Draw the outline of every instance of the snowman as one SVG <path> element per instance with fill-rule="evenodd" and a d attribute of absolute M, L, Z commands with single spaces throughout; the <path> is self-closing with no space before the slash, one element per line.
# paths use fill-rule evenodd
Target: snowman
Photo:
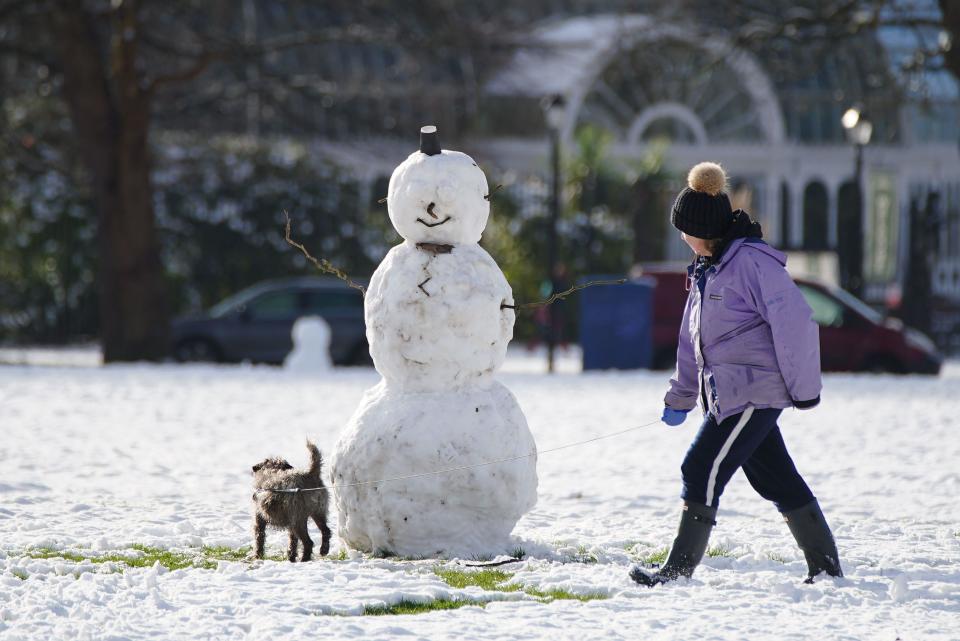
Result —
<path fill-rule="evenodd" d="M 435 126 L 421 128 L 421 147 L 396 168 L 390 179 L 387 198 L 389 218 L 404 242 L 391 249 L 372 277 L 365 298 L 365 318 L 371 355 L 382 380 L 366 393 L 337 444 L 331 467 L 339 516 L 339 536 L 349 546 L 362 551 L 410 556 L 468 556 L 506 551 L 514 524 L 537 502 L 536 446 L 515 396 L 493 377 L 503 362 L 514 326 L 512 291 L 497 263 L 478 244 L 489 215 L 489 193 L 485 175 L 468 155 L 440 148 Z"/>
<path fill-rule="evenodd" d="M 300 373 L 317 373 L 328 372 L 334 367 L 330 355 L 331 330 L 329 325 L 321 316 L 306 316 L 296 319 L 291 332 L 292 336 L 293 348 L 284 361 L 284 369 Z"/>

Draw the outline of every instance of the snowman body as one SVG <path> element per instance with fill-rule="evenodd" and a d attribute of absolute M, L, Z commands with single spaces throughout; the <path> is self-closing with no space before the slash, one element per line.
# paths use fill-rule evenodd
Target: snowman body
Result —
<path fill-rule="evenodd" d="M 464 556 L 504 552 L 514 525 L 536 502 L 536 447 L 520 407 L 510 391 L 494 379 L 495 370 L 503 363 L 515 320 L 511 289 L 495 261 L 477 244 L 489 214 L 486 178 L 470 157 L 459 152 L 445 151 L 431 155 L 415 152 L 393 172 L 388 193 L 389 217 L 405 241 L 391 250 L 374 273 L 365 298 L 365 317 L 371 354 L 383 380 L 367 392 L 338 443 L 331 467 L 339 516 L 339 536 L 355 549 L 408 556 Z"/>
<path fill-rule="evenodd" d="M 321 316 L 305 316 L 297 319 L 293 326 L 291 334 L 293 348 L 284 361 L 284 368 L 289 371 L 294 371 L 300 373 L 316 373 L 329 372 L 334 367 L 330 355 L 331 330 L 329 325 Z"/>
<path fill-rule="evenodd" d="M 448 391 L 473 385 L 486 386 L 505 359 L 507 345 L 512 337 L 514 311 L 500 306 L 505 302 L 512 305 L 512 293 L 501 271 L 488 253 L 476 244 L 452 247 L 449 253 L 433 254 L 407 241 L 392 249 L 373 275 L 366 297 L 365 308 L 368 341 L 375 366 L 392 387 L 406 391 Z"/>

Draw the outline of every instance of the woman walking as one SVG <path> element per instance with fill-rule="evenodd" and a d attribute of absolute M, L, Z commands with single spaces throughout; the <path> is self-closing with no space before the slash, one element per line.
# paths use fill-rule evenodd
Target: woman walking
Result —
<path fill-rule="evenodd" d="M 682 577 L 690 577 L 706 551 L 722 491 L 736 470 L 742 468 L 752 487 L 780 511 L 808 563 L 808 583 L 821 572 L 842 577 L 835 540 L 814 496 L 797 470 L 784 444 L 777 421 L 784 408 L 810 409 L 818 404 L 821 387 L 818 328 L 802 295 L 785 270 L 785 256 L 762 241 L 761 227 L 742 210 L 733 211 L 725 190 L 726 176 L 718 164 L 702 163 L 690 170 L 688 185 L 676 198 L 670 220 L 697 256 L 688 270 L 690 291 L 680 330 L 676 372 L 665 397 L 664 422 L 672 426 L 680 425 L 699 402 L 706 416 L 681 465 L 683 509 L 678 532 L 665 565 L 655 574 L 637 566 L 630 571 L 631 578 L 643 585 L 652 586 Z"/>

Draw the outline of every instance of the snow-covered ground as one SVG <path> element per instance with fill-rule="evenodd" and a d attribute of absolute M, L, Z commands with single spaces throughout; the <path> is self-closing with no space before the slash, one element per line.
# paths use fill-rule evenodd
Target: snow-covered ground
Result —
<path fill-rule="evenodd" d="M 203 546 L 249 547 L 250 466 L 267 455 L 283 455 L 296 465 L 306 464 L 305 435 L 329 453 L 365 389 L 379 380 L 374 370 L 342 369 L 311 377 L 262 366 L 96 366 L 89 355 L 70 355 L 70 367 L 2 366 L 0 375 L 0 639 L 355 638 L 866 639 L 960 639 L 960 421 L 954 401 L 960 381 L 960 364 L 951 363 L 940 378 L 827 375 L 822 406 L 810 412 L 786 412 L 781 420 L 785 438 L 835 531 L 847 577 L 801 584 L 806 565 L 774 508 L 754 494 L 740 473 L 723 496 L 712 552 L 691 580 L 651 589 L 637 587 L 626 577 L 630 563 L 670 545 L 678 518 L 679 464 L 697 425 L 693 419 L 679 429 L 658 425 L 539 457 L 539 503 L 516 527 L 514 544 L 526 553 L 525 561 L 500 568 L 529 588 L 606 596 L 589 602 L 538 599 L 526 593 L 453 588 L 434 572 L 437 567 L 458 567 L 457 561 L 380 559 L 344 554 L 336 537 L 329 557 L 306 564 L 222 560 L 180 570 L 78 559 L 135 554 L 134 545 L 199 555 Z M 512 351 L 500 379 L 517 395 L 541 450 L 647 423 L 659 417 L 666 375 L 654 372 L 580 374 L 572 355 L 561 358 L 559 375 L 544 376 L 540 359 Z M 367 606 L 447 598 L 488 603 L 409 616 L 361 616 Z M 271 554 L 282 554 L 287 537 L 275 532 L 267 539 Z M 76 559 L 48 558 L 55 549 Z"/>

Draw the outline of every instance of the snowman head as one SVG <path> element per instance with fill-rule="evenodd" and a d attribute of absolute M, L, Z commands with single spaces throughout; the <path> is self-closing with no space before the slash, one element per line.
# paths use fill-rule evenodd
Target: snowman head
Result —
<path fill-rule="evenodd" d="M 421 128 L 421 147 L 395 169 L 390 179 L 387 199 L 389 216 L 395 229 L 405 240 L 416 243 L 458 244 L 477 243 L 480 239 L 489 215 L 488 185 L 484 174 L 470 156 L 460 152 L 440 149 L 435 126 Z"/>

